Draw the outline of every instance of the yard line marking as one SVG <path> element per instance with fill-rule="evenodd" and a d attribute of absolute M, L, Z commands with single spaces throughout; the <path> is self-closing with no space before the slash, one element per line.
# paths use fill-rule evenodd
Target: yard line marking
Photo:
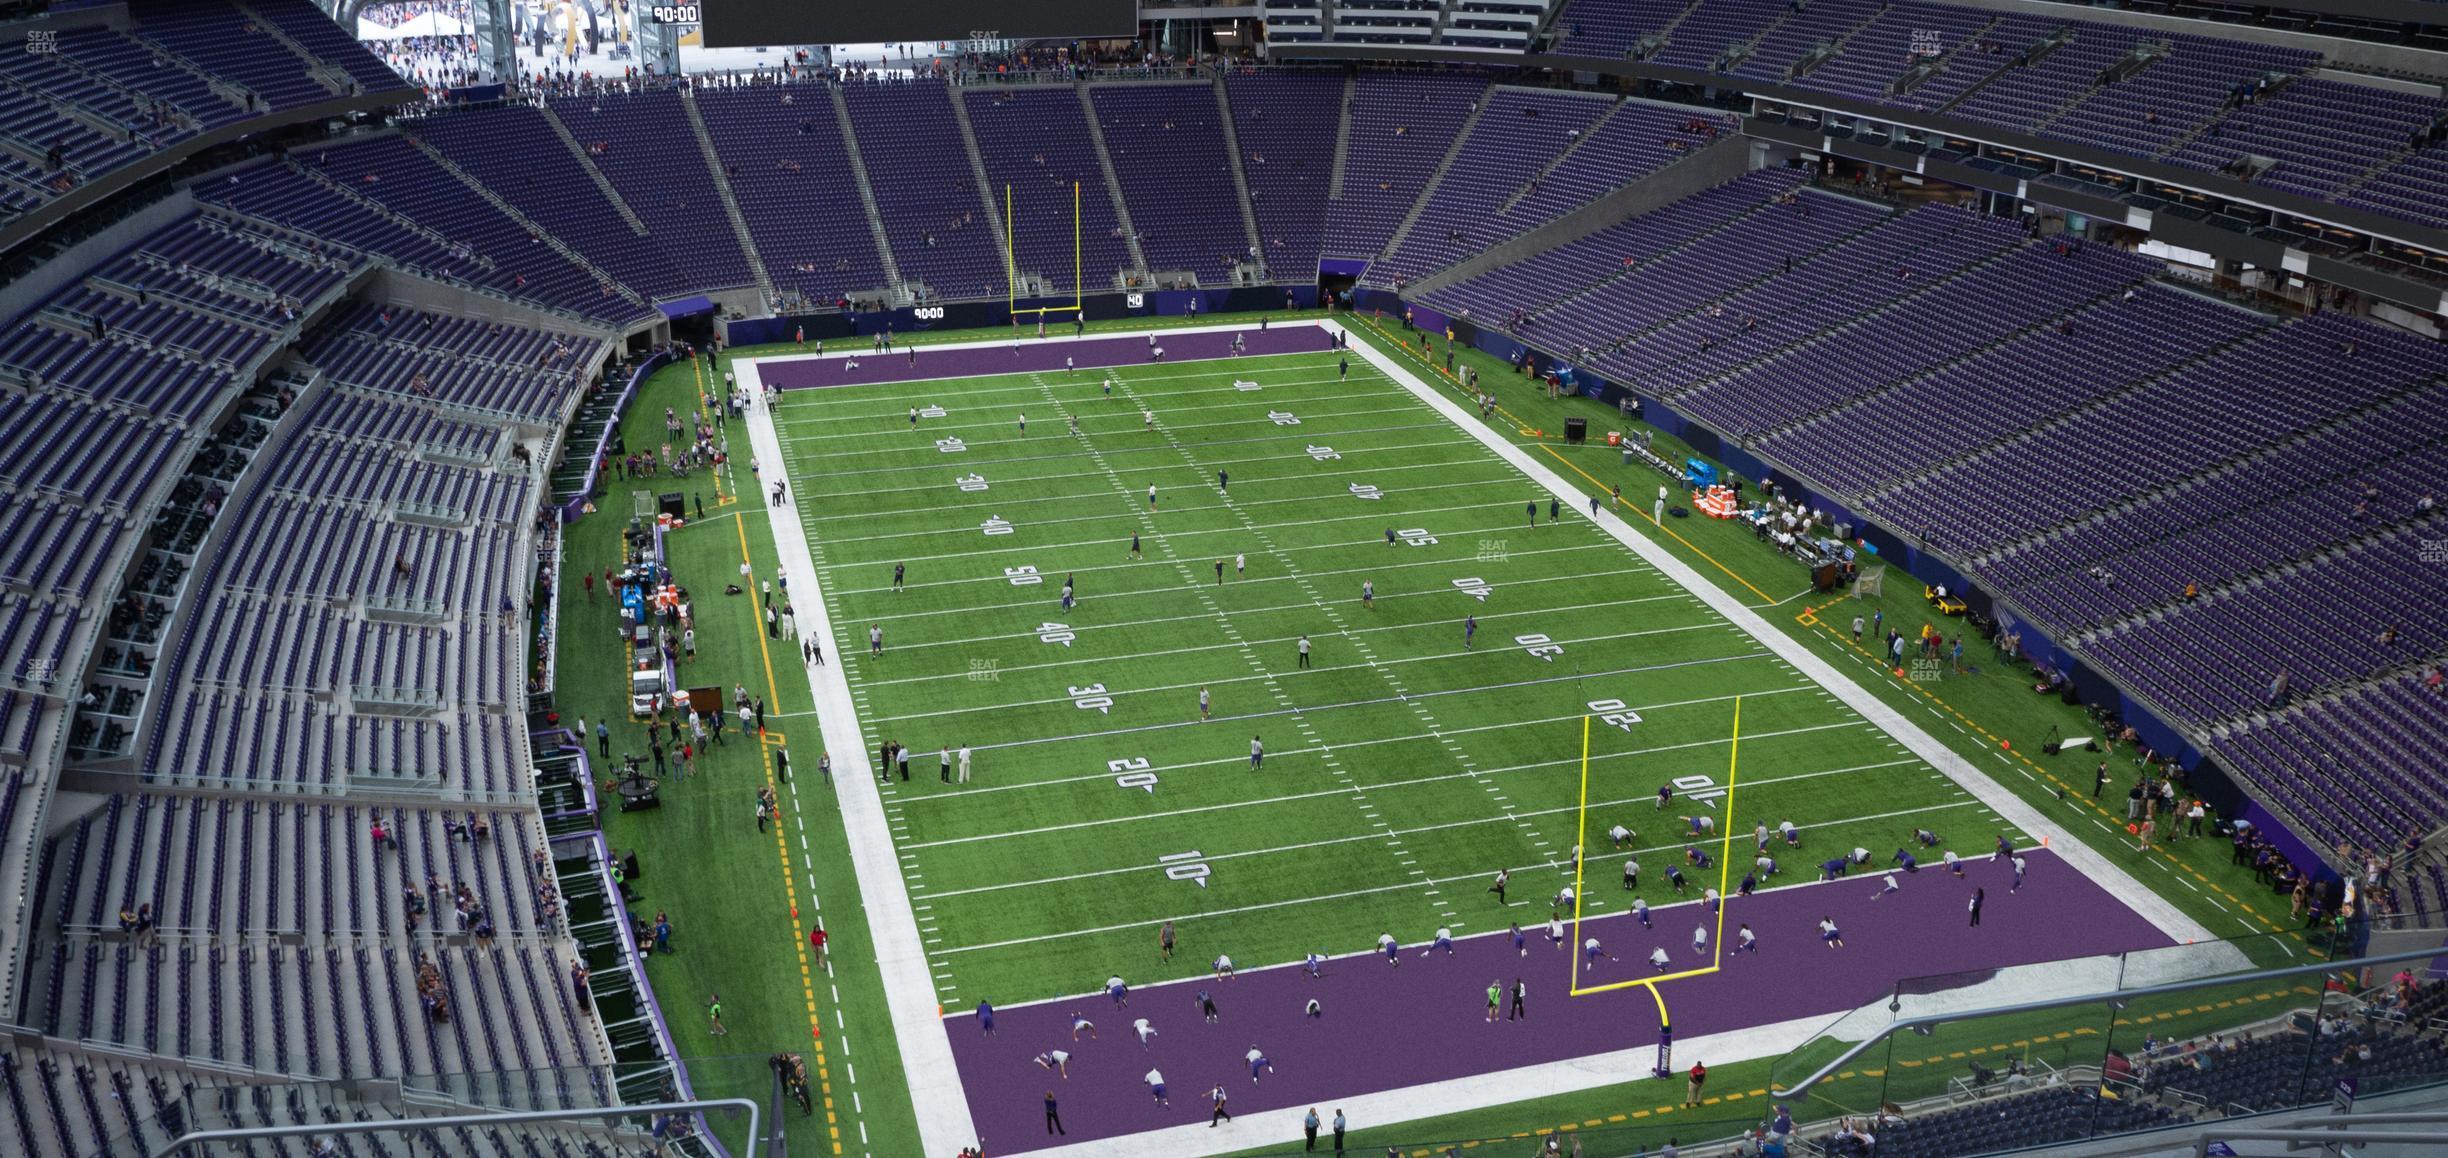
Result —
<path fill-rule="evenodd" d="M 1424 567 L 1452 567 L 1454 561 L 1431 558 L 1413 562 L 1311 573 L 1315 577 L 1367 574 Z M 974 577 L 930 581 L 906 584 L 911 589 L 986 584 L 1009 588 L 1008 578 L 998 572 Z M 1596 550 L 1619 554 L 1612 543 L 1594 541 L 1575 545 L 1511 552 L 1518 557 Z M 1137 596 L 1176 594 L 1176 588 L 1125 589 L 1099 596 L 1100 602 Z M 1135 564 L 1127 562 L 1099 569 L 1103 574 L 1163 565 L 1153 560 Z M 838 596 L 870 595 L 890 592 L 887 587 L 847 588 L 833 592 Z M 884 621 L 938 614 L 933 611 L 872 617 Z M 1245 580 L 1250 584 L 1289 582 L 1289 576 L 1271 576 Z M 990 606 L 948 609 L 948 613 L 1008 608 L 1008 604 Z M 1626 575 L 1656 575 L 1654 571 L 1645 567 L 1634 567 L 1621 572 Z M 1111 548 L 1116 540 L 1102 540 L 1101 545 Z"/>
<path fill-rule="evenodd" d="M 985 841 L 1207 813 L 1341 795 L 1351 791 L 1342 787 L 1255 800 L 1244 800 L 1129 816 L 1070 822 L 998 833 L 976 834 L 903 844 L 905 850 L 977 843 Z M 1721 738 L 1689 741 L 1640 750 L 1594 756 L 1593 760 L 1714 746 L 1727 742 Z M 1758 739 L 1865 726 L 1864 721 L 1854 720 L 1755 734 Z M 1473 773 L 1464 772 L 1411 780 L 1383 782 L 1372 786 L 1371 790 L 1416 783 L 1475 778 Z"/>
<path fill-rule="evenodd" d="M 1452 470 L 1464 466 L 1485 464 L 1485 456 L 1475 455 L 1461 462 L 1429 462 L 1313 471 L 1295 476 L 1248 476 L 1251 482 L 1283 482 L 1347 477 L 1363 474 L 1372 476 L 1419 470 Z M 903 497 L 911 494 L 915 488 L 914 483 L 871 490 L 827 490 L 823 497 L 830 500 L 850 500 L 882 496 Z M 1082 478 L 1102 478 L 1102 472 L 1080 471 L 1049 474 L 1011 475 L 1010 482 L 1040 483 Z M 1285 456 L 1275 455 L 1259 459 L 1231 460 L 1220 465 L 1234 466 L 1252 463 L 1281 464 Z M 1031 460 L 988 459 L 997 468 L 1018 465 Z M 938 464 L 928 464 L 922 467 L 895 468 L 896 471 L 931 469 Z M 833 477 L 850 477 L 860 472 L 843 472 Z M 1404 493 L 1428 488 L 1402 487 Z M 1489 485 L 1485 483 L 1464 483 L 1454 485 Z M 1062 461 L 1069 461 L 1077 456 L 1064 456 Z M 1463 443 L 1452 443 L 1458 447 L 1468 447 Z"/>
<path fill-rule="evenodd" d="M 1771 656 L 1766 650 L 1733 655 L 1701 658 L 1593 673 L 1576 673 L 1477 687 L 1417 693 L 1419 698 L 1508 689 L 1554 682 L 1577 681 L 1591 675 L 1602 676 L 1661 671 L 1747 661 Z M 1072 702 L 1070 696 L 1017 701 L 987 707 L 934 710 L 870 718 L 872 723 L 888 723 L 919 719 L 939 719 L 947 716 Z M 1267 718 L 1293 713 L 1400 702 L 1403 695 L 1310 708 L 1245 713 L 1215 718 L 1221 721 Z M 1192 720 L 1077 735 L 1007 742 L 1000 747 L 1008 747 L 1174 727 L 1193 726 L 1203 721 Z M 1149 694 L 1201 686 L 1196 682 L 1134 689 L 1132 694 Z M 1384 660 L 1387 665 L 1456 658 L 1453 654 Z M 1203 682 L 1209 686 L 1237 683 L 1252 677 L 1232 677 Z"/>
<path fill-rule="evenodd" d="M 1109 772 L 1092 775 L 971 788 L 951 795 L 920 795 L 906 798 L 912 804 L 956 799 L 972 794 L 1109 778 Z M 1076 739 L 1092 739 L 1186 726 L 1187 722 L 1180 724 L 1149 725 L 1103 731 L 1056 739 L 1018 741 L 982 746 L 980 750 L 1018 747 Z M 1638 710 L 1658 710 L 1730 701 L 1737 694 L 1752 698 L 1791 693 L 1801 689 L 1779 688 L 1762 691 L 1635 705 Z M 1510 729 L 1579 718 L 1577 714 L 1474 726 L 1446 731 L 1449 736 Z M 1342 747 L 1365 747 L 1379 744 L 1413 742 L 1431 738 L 1428 732 L 1390 737 L 1339 741 Z M 1384 698 L 1304 709 L 1308 714 L 1334 708 L 1379 705 L 1394 701 Z M 1423 693 L 1423 697 L 1499 690 L 1522 685 L 1503 684 L 1448 692 Z M 1213 761 L 1195 762 L 1175 766 L 1183 769 L 1211 764 L 1238 764 L 1238 757 Z M 1554 676 L 1528 683 L 1558 682 Z M 1288 750 L 1287 755 L 1301 754 L 1305 749 Z M 1620 673 L 1602 672 L 1590 674 L 1601 677 Z M 1299 720 L 1300 726 L 1307 731 L 1306 719 Z"/>
<path fill-rule="evenodd" d="M 893 649 L 904 652 L 924 648 L 965 646 L 1006 641 L 1019 642 L 1037 639 L 1040 631 L 1032 630 L 912 643 L 896 642 Z M 1073 624 L 1069 629 L 1079 634 L 1210 619 L 1210 613 L 1165 616 L 1100 624 Z M 1673 598 L 1663 594 L 1597 603 L 1493 613 L 1482 620 L 1538 614 L 1644 604 Z M 981 607 L 874 617 L 875 621 L 899 618 L 939 619 L 965 612 L 998 612 L 1007 615 L 1014 608 L 1007 606 Z M 1517 589 L 1539 583 L 1580 581 L 1595 578 L 1615 578 L 1614 572 L 1599 572 L 1513 582 L 1507 589 Z M 1292 603 L 1240 609 L 1236 615 L 1262 615 L 1312 609 L 1314 602 Z M 1450 597 L 1450 591 L 1425 590 L 1378 596 L 1380 603 L 1402 598 Z M 1423 625 L 1397 624 L 1386 627 L 1358 629 L 1362 631 L 1393 631 Z M 1260 583 L 1262 579 L 1238 581 L 1235 586 Z M 1450 623 L 1434 625 L 1450 631 Z"/>
<path fill-rule="evenodd" d="M 1161 872 L 1161 866 L 1137 864 L 1036 879 L 1010 881 L 931 893 L 933 900 L 1134 873 Z M 1209 863 L 1383 839 L 1388 833 L 1374 832 L 1264 848 L 1202 855 Z M 1508 821 L 1523 817 L 1566 814 L 1578 811 L 1575 805 L 1498 815 L 1481 815 L 1462 820 L 1390 830 L 1390 835 L 1405 836 Z M 1753 781 L 1754 786 L 1785 783 L 1920 763 L 1915 759 L 1815 771 Z M 1689 841 L 1625 849 L 1591 850 L 1586 855 L 1593 864 L 1619 854 L 1630 857 L 1676 851 Z M 1644 795 L 1593 803 L 1592 808 L 1626 807 L 1651 800 Z M 1857 822 L 1865 817 L 1813 821 L 1814 827 Z M 1563 866 L 1569 862 L 1554 861 L 1510 868 Z M 1429 782 L 1421 780 L 1379 784 L 1377 788 Z M 1442 782 L 1459 777 L 1441 776 L 1428 779 Z M 1401 861 L 1408 866 L 1417 862 L 1405 856 Z M 1529 821 L 1521 820 L 1521 827 L 1529 827 Z"/>
<path fill-rule="evenodd" d="M 924 530 L 860 536 L 844 536 L 827 539 L 829 546 L 919 538 L 976 535 L 976 526 L 949 526 Z M 1262 530 L 1315 526 L 1357 521 L 1380 522 L 1384 516 L 1378 511 L 1362 510 L 1352 514 L 1263 525 Z M 1441 507 L 1422 508 L 1404 513 L 1406 518 L 1463 511 L 1494 510 L 1511 504 L 1481 502 Z M 1021 526 L 1042 527 L 1078 523 L 1110 524 L 1115 520 L 1111 513 L 1039 520 Z M 1167 531 L 1165 538 L 1225 534 L 1246 534 L 1252 528 L 1239 526 Z M 996 546 L 975 551 L 909 557 L 921 561 L 980 555 L 1009 555 L 1012 546 Z M 1059 547 L 1100 545 L 1110 548 L 1115 541 L 1111 537 L 1079 543 L 1052 545 Z M 1370 538 L 1322 546 L 1376 546 L 1380 540 Z M 1219 509 L 1209 505 L 1171 507 L 1168 513 Z M 1503 528 L 1465 529 L 1457 534 L 1468 534 Z"/>
<path fill-rule="evenodd" d="M 1174 648 L 1162 651 L 1099 656 L 1096 662 L 1122 664 L 1143 660 L 1221 650 L 1247 652 L 1254 646 L 1290 646 L 1299 637 L 1291 636 Z M 1591 643 L 1708 630 L 1714 625 L 1694 624 L 1598 636 L 1558 639 L 1563 644 Z M 865 686 L 882 687 L 950 681 L 968 682 L 972 677 L 966 670 L 862 681 Z M 1433 631 L 1450 635 L 1453 625 L 1441 621 L 1345 630 L 1337 634 L 1347 639 L 1363 632 Z M 998 666 L 998 672 L 1004 674 L 1079 666 L 1081 660 L 1077 658 Z M 1593 604 L 1574 607 L 1493 614 L 1482 619 L 1482 623 L 1502 618 L 1556 614 L 1606 607 L 1615 604 Z M 1467 651 L 1390 659 L 1381 663 L 1409 663 L 1471 656 Z M 1197 684 L 1154 685 L 1129 691 L 1134 693 L 1180 690 Z M 1024 706 L 1039 702 L 1066 702 L 1074 697 L 1065 696 L 1046 701 L 1022 701 L 979 710 Z M 1200 683 L 1237 682 L 1251 677 L 1234 677 L 1220 681 L 1196 681 Z M 1370 667 L 1378 666 L 1380 661 L 1370 660 Z M 1118 688 L 1115 695 L 1126 694 Z"/>
<path fill-rule="evenodd" d="M 1290 900 L 1259 903 L 1163 917 L 1154 917 L 1122 923 L 943 949 L 944 954 L 975 952 L 1143 928 L 1165 920 L 1184 922 L 1419 888 L 1429 885 L 1442 885 L 1477 880 L 1482 874 L 1464 876 L 1429 878 Z M 1968 806 L 1964 804 L 1946 804 L 1855 818 L 1849 824 L 1919 814 Z M 1805 887 L 1828 882 L 1800 881 L 1782 888 Z M 1006 1008 L 1016 1008 L 1045 1002 L 1019 1002 Z M 1697 905 L 1705 903 L 1697 898 L 1677 904 Z M 1492 931 L 1481 936 L 1503 935 L 1503 931 Z M 1674 905 L 1652 908 L 1655 913 Z M 1366 953 L 1354 953 L 1345 956 L 1362 956 Z M 1074 999 L 1065 997 L 1047 1001 Z"/>

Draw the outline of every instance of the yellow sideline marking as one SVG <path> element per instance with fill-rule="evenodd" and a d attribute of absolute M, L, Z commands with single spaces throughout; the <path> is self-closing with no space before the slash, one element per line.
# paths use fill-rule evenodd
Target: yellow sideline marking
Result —
<path fill-rule="evenodd" d="M 772 763 L 765 755 L 765 746 L 779 746 L 783 738 L 777 733 L 762 733 L 756 752 L 761 780 L 774 792 L 775 810 L 772 820 L 780 871 L 788 903 L 793 943 L 803 981 L 803 995 L 808 1016 L 815 1073 L 824 1106 L 832 1153 L 843 1154 L 841 1133 L 833 1101 L 818 1008 L 813 987 L 813 968 L 808 952 L 808 930 L 801 917 L 796 892 L 796 880 L 780 812 L 782 795 L 773 777 Z M 772 664 L 769 643 L 763 629 L 761 605 L 751 601 L 752 632 L 758 644 L 770 702 L 779 703 L 778 686 Z M 754 565 L 745 531 L 745 520 L 734 520 L 743 564 Z"/>

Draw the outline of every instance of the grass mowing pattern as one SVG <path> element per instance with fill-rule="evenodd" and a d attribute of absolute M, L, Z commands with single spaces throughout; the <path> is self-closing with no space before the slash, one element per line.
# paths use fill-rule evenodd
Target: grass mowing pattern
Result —
<path fill-rule="evenodd" d="M 1146 983 L 1198 974 L 1219 953 L 1247 966 L 1367 948 L 1382 930 L 1413 943 L 1442 925 L 1465 935 L 1548 918 L 1547 898 L 1570 879 L 1582 715 L 1617 700 L 1639 719 L 1599 729 L 1592 767 L 1591 830 L 1624 824 L 1640 834 L 1621 851 L 1591 849 L 1586 913 L 1628 908 L 1620 862 L 1637 856 L 1647 896 L 1658 901 L 1723 768 L 1733 696 L 1744 695 L 1744 787 L 1738 830 L 1790 818 L 1808 834 L 1811 854 L 1786 857 L 1780 882 L 1808 879 L 1810 862 L 1859 844 L 1881 855 L 1927 826 L 1982 854 L 2002 828 L 1996 817 L 1566 507 L 1551 515 L 1544 491 L 1363 362 L 1342 382 L 1330 354 L 1152 365 L 1102 376 L 1018 375 L 792 393 L 776 408 L 794 493 L 868 737 L 911 747 L 911 780 L 886 785 L 887 809 L 947 1010 L 1093 991 L 1113 972 Z M 971 784 L 939 784 L 936 749 L 974 749 Z M 1156 927 L 1174 920 L 1181 948 L 1169 965 L 1157 961 Z M 1514 870 L 1509 907 L 1484 890 L 1498 867 Z M 1686 788 L 1661 810 L 1656 790 L 1680 778 Z M 885 654 L 867 656 L 869 626 L 884 629 Z M 1295 640 L 1311 639 L 1313 668 L 1299 669 Z M 1250 769 L 1252 735 L 1266 744 L 1263 768 Z M 1064 578 L 1076 581 L 1077 606 L 1060 608 Z M 943 410 L 911 428 L 911 405 Z"/>

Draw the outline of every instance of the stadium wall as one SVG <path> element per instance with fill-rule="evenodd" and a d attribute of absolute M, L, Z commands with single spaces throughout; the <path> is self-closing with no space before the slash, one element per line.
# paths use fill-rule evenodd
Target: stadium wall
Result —
<path fill-rule="evenodd" d="M 1003 327 L 1015 323 L 1014 302 L 969 301 L 861 312 L 832 311 L 762 318 L 722 319 L 723 340 L 728 347 L 791 342 L 802 332 L 807 339 L 827 341 L 880 334 Z M 1195 301 L 1197 314 L 1315 308 L 1320 290 L 1313 284 L 1095 294 L 1079 300 L 1080 308 L 1089 321 L 1190 315 Z M 1064 315 L 1029 312 L 1044 309 L 1069 309 L 1073 299 L 1025 299 L 1016 304 L 1019 325 L 1028 326 L 1044 316 L 1049 327 L 1069 322 Z"/>

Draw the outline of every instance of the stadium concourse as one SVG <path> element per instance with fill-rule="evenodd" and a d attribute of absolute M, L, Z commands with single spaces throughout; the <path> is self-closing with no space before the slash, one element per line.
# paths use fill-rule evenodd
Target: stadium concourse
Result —
<path fill-rule="evenodd" d="M 1151 2 L 1133 39 L 903 38 L 827 57 L 821 4 L 783 47 L 706 49 L 694 5 L 63 0 L 8 8 L 0 182 L 0 1119 L 0 1150 L 35 1155 L 163 1154 L 191 1130 L 245 1130 L 245 1153 L 930 1155 L 1566 1148 L 1950 1157 L 2221 1122 L 2442 1082 L 2448 827 L 2448 346 L 2448 11 L 2380 0 L 2364 15 L 1838 0 L 1284 0 L 1252 19 Z M 995 7 L 949 3 L 909 14 L 994 29 Z"/>

